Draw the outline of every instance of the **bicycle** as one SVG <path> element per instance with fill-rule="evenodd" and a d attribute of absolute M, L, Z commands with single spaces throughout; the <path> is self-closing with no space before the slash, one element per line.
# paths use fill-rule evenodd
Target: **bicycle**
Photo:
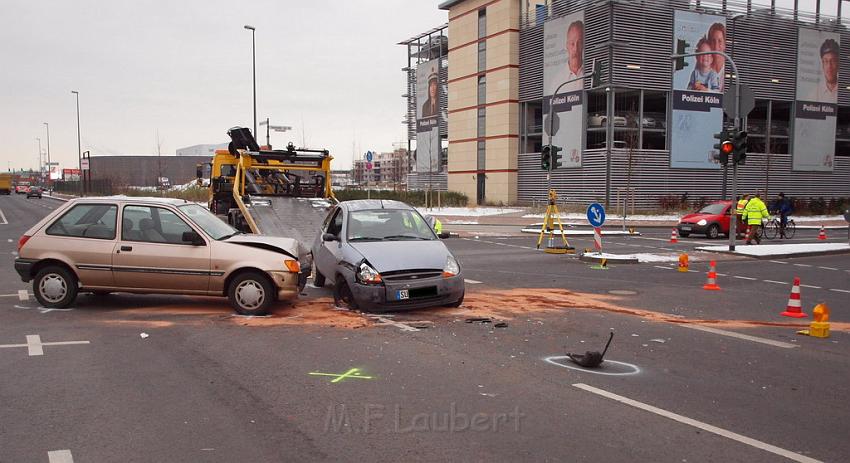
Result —
<path fill-rule="evenodd" d="M 781 228 L 780 217 L 775 216 L 764 224 L 762 234 L 763 237 L 771 240 L 782 234 L 780 232 Z M 794 220 L 789 218 L 787 221 L 784 232 L 784 237 L 787 239 L 793 238 L 795 231 L 795 224 Z"/>

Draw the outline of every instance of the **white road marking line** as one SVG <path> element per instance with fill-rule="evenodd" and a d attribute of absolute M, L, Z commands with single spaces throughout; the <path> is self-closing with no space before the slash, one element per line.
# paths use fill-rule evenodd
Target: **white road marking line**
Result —
<path fill-rule="evenodd" d="M 776 284 L 788 285 L 788 283 L 787 282 L 783 282 L 771 280 L 761 280 L 764 282 Z"/>
<path fill-rule="evenodd" d="M 464 282 L 468 284 L 480 284 L 483 282 L 479 281 L 470 279 L 464 279 Z"/>
<path fill-rule="evenodd" d="M 799 347 L 798 345 L 765 338 L 758 337 L 730 331 L 713 328 L 701 325 L 685 324 L 679 324 L 683 327 L 706 332 L 750 341 L 783 348 L 795 348 Z"/>
<path fill-rule="evenodd" d="M 802 284 L 799 285 L 802 287 L 816 289 L 822 289 L 822 287 L 818 286 Z"/>
<path fill-rule="evenodd" d="M 54 451 L 49 451 L 48 454 L 49 463 L 73 463 L 73 459 L 72 454 L 70 450 L 58 450 Z"/>
<path fill-rule="evenodd" d="M 653 266 L 656 268 L 668 270 L 673 270 L 673 268 L 672 267 L 668 267 L 657 265 Z"/>
<path fill-rule="evenodd" d="M 3 212 L 1 208 L 0 210 L 0 220 L 2 220 L 2 223 L 0 223 L 1 224 L 8 224 L 6 217 Z"/>
<path fill-rule="evenodd" d="M 830 289 L 830 291 L 840 292 L 845 293 L 850 293 L 850 290 L 836 289 Z"/>
<path fill-rule="evenodd" d="M 29 292 L 28 294 L 27 290 L 19 290 L 17 295 L 18 295 L 20 301 L 28 301 L 29 297 Z"/>
<path fill-rule="evenodd" d="M 728 274 L 720 273 L 716 273 L 717 276 L 721 276 L 725 277 L 729 275 Z"/>
<path fill-rule="evenodd" d="M 821 269 L 832 270 L 839 270 L 836 268 L 822 266 L 819 266 L 817 267 Z"/>
<path fill-rule="evenodd" d="M 748 280 L 755 281 L 753 280 L 757 280 L 757 278 L 742 276 L 733 276 L 733 278 Z"/>
<path fill-rule="evenodd" d="M 577 383 L 572 386 L 588 392 L 670 419 L 744 444 L 802 463 L 820 463 L 820 461 L 749 437 L 730 431 L 647 404 L 597 388 L 581 383 Z"/>
<path fill-rule="evenodd" d="M 803 267 L 812 267 L 812 265 L 806 264 L 802 264 L 796 263 L 798 264 L 793 264 L 794 266 Z"/>
<path fill-rule="evenodd" d="M 775 260 L 771 260 L 770 262 L 780 264 L 788 264 L 788 262 L 779 261 Z"/>
<path fill-rule="evenodd" d="M 404 331 L 419 331 L 419 329 L 405 324 L 400 322 L 397 322 L 388 318 L 380 316 L 372 316 L 368 317 L 381 322 L 381 324 L 394 326 Z"/>
<path fill-rule="evenodd" d="M 39 335 L 26 335 L 27 344 L 16 344 L 0 345 L 0 348 L 28 347 L 28 356 L 40 356 L 44 355 L 43 350 L 43 346 L 66 345 L 91 344 L 89 341 L 74 341 L 52 342 L 42 342 Z"/>

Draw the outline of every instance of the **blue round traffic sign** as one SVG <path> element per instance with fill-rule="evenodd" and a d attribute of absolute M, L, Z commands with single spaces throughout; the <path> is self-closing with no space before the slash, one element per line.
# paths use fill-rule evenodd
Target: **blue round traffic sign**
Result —
<path fill-rule="evenodd" d="M 366 160 L 370 162 L 373 160 L 373 154 L 371 151 L 367 151 L 366 156 Z"/>
<path fill-rule="evenodd" d="M 587 211 L 587 218 L 589 223 L 594 227 L 601 227 L 605 220 L 605 212 L 604 208 L 601 204 L 597 203 L 593 203 L 588 206 Z"/>

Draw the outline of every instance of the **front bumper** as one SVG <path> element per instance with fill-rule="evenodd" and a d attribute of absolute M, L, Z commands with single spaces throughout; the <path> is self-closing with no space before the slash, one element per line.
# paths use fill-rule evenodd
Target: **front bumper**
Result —
<path fill-rule="evenodd" d="M 677 232 L 681 235 L 682 233 L 691 234 L 706 234 L 707 229 L 710 224 L 703 225 L 699 225 L 695 223 L 679 223 L 677 226 Z"/>
<path fill-rule="evenodd" d="M 36 262 L 35 260 L 30 259 L 16 258 L 14 262 L 14 267 L 17 272 L 21 278 L 24 283 L 28 282 L 32 280 L 32 269 Z"/>
<path fill-rule="evenodd" d="M 359 308 L 365 311 L 385 311 L 410 310 L 451 304 L 457 302 L 464 294 L 464 281 L 462 273 L 453 277 L 445 278 L 441 277 L 427 278 L 419 280 L 387 281 L 379 285 L 366 285 L 355 282 L 349 284 L 353 296 Z M 407 298 L 403 298 L 406 294 Z"/>
<path fill-rule="evenodd" d="M 291 301 L 297 299 L 299 292 L 299 283 L 300 275 L 297 273 L 277 271 L 269 272 L 269 273 L 277 289 L 277 299 L 283 301 Z"/>

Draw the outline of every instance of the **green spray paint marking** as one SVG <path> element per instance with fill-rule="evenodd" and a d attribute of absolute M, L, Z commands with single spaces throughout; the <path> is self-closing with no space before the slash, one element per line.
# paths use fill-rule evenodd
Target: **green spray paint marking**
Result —
<path fill-rule="evenodd" d="M 331 380 L 331 383 L 336 383 L 341 381 L 346 378 L 369 379 L 374 379 L 373 377 L 369 376 L 362 375 L 359 368 L 353 368 L 342 374 L 336 374 L 316 372 L 310 372 L 309 375 L 318 376 L 328 376 L 335 377 L 335 379 Z"/>

